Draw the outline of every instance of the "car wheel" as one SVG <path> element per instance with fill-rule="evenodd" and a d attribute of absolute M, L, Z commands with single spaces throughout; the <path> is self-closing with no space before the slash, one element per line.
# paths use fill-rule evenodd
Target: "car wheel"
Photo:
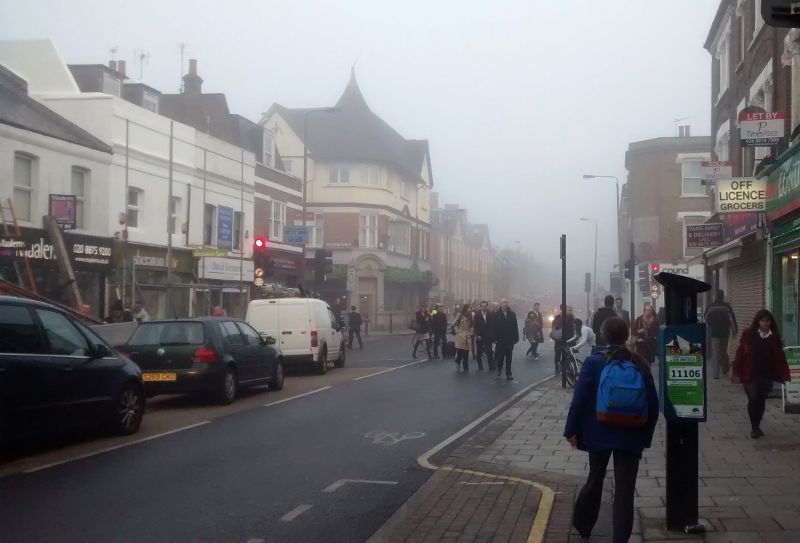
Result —
<path fill-rule="evenodd" d="M 343 342 L 340 347 L 339 357 L 337 359 L 334 363 L 335 368 L 342 368 L 345 366 L 346 358 L 346 347 Z"/>
<path fill-rule="evenodd" d="M 268 388 L 274 391 L 279 391 L 283 389 L 284 383 L 284 368 L 282 360 L 278 360 L 275 365 L 271 379 Z"/>
<path fill-rule="evenodd" d="M 139 430 L 145 409 L 145 399 L 142 390 L 134 384 L 126 384 L 118 394 L 114 402 L 114 410 L 112 423 L 114 432 L 121 435 L 130 435 L 135 433 Z"/>
<path fill-rule="evenodd" d="M 229 405 L 235 400 L 238 390 L 238 385 L 236 373 L 232 368 L 228 368 L 220 381 L 219 388 L 217 392 L 217 400 L 223 405 Z"/>
<path fill-rule="evenodd" d="M 319 352 L 319 361 L 317 365 L 317 373 L 324 375 L 327 373 L 328 366 L 327 357 L 327 350 L 324 346 Z"/>

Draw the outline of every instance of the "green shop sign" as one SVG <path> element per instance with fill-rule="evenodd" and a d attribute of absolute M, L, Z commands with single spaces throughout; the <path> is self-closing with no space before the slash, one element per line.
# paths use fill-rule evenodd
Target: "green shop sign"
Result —
<path fill-rule="evenodd" d="M 800 142 L 797 142 L 778 157 L 775 163 L 765 168 L 761 175 L 768 175 L 767 190 L 766 213 L 768 221 L 775 221 L 788 214 L 800 208 Z"/>

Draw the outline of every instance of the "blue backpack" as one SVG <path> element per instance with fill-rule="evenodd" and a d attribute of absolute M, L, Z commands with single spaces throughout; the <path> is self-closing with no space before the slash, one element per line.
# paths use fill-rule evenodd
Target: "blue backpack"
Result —
<path fill-rule="evenodd" d="M 642 374 L 635 363 L 629 360 L 610 359 L 600 372 L 599 381 L 596 397 L 596 415 L 598 420 L 610 426 L 632 428 L 644 426 L 648 418 L 647 388 Z"/>

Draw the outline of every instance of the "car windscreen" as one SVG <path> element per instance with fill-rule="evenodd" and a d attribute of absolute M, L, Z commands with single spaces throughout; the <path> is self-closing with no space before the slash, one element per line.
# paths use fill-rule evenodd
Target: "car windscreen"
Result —
<path fill-rule="evenodd" d="M 177 322 L 165 322 L 143 323 L 135 330 L 128 342 L 129 345 L 135 345 L 139 346 L 146 345 L 202 345 L 205 341 L 203 324 L 199 322 L 175 321 Z"/>

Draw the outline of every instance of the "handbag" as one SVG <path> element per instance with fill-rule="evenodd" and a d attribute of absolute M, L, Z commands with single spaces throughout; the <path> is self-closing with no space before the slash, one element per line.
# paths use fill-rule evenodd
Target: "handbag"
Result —
<path fill-rule="evenodd" d="M 550 333 L 549 338 L 556 342 L 560 342 L 562 339 L 563 334 L 561 329 L 552 329 Z"/>

